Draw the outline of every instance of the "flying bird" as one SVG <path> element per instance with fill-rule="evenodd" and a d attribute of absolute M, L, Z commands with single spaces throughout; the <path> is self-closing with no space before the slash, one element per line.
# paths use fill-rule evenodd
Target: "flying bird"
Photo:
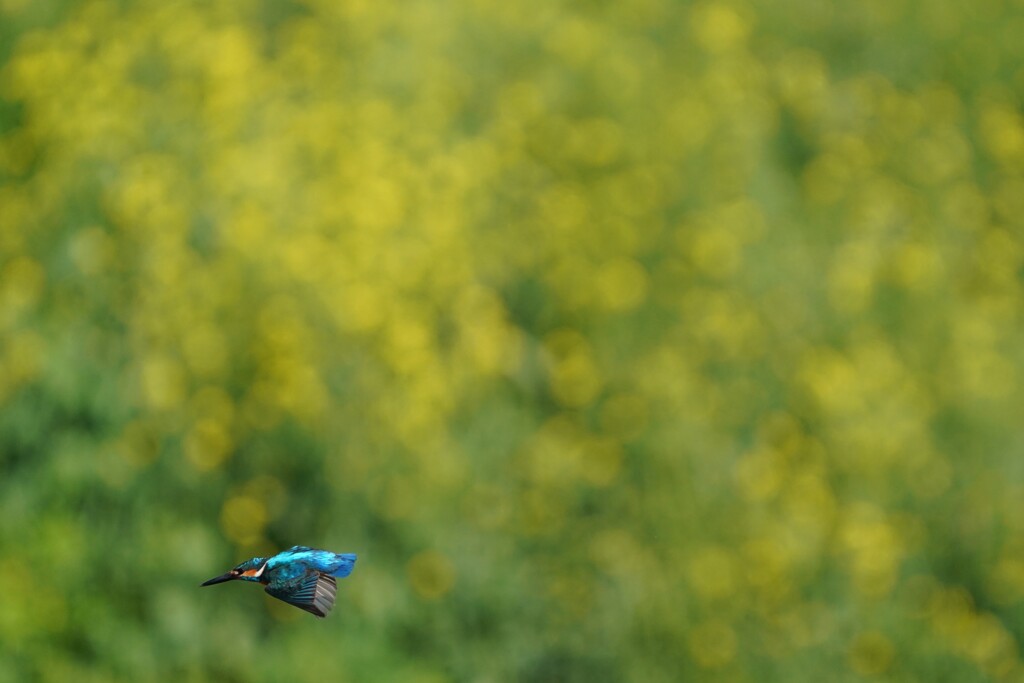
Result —
<path fill-rule="evenodd" d="M 338 553 L 302 546 L 294 546 L 271 557 L 255 557 L 243 562 L 224 574 L 204 582 L 201 587 L 234 580 L 258 582 L 266 586 L 265 591 L 272 596 L 322 618 L 332 609 L 336 596 L 336 578 L 345 578 L 352 572 L 357 556 L 351 553 Z"/>

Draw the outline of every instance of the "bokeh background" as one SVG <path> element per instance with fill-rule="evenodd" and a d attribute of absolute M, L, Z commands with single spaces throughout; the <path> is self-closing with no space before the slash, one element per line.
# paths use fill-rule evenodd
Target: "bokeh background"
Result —
<path fill-rule="evenodd" d="M 1024 4 L 1020 0 L 823 2 L 816 0 L 522 0 L 234 0 L 222 2 L 0 0 L 0 681 L 408 681 L 413 683 L 535 681 L 1024 681 L 1024 394 Z M 243 559 L 298 543 L 361 555 L 330 619 L 319 621 L 244 584 L 197 588 Z"/>

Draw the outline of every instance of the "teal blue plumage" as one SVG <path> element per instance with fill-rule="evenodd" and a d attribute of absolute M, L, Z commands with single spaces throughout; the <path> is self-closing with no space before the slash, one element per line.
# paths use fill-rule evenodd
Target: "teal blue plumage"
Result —
<path fill-rule="evenodd" d="M 351 553 L 339 553 L 302 546 L 295 546 L 271 557 L 255 557 L 243 562 L 225 574 L 200 584 L 206 586 L 233 580 L 257 582 L 265 585 L 265 591 L 274 597 L 322 618 L 333 608 L 336 596 L 336 578 L 345 578 L 352 572 L 357 556 Z"/>

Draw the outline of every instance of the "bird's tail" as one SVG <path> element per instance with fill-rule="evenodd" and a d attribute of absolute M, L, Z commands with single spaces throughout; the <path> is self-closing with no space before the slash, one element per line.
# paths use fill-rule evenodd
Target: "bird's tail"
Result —
<path fill-rule="evenodd" d="M 337 567 L 330 575 L 339 578 L 347 577 L 352 571 L 357 558 L 356 554 L 350 553 L 343 554 L 336 554 L 335 559 Z"/>

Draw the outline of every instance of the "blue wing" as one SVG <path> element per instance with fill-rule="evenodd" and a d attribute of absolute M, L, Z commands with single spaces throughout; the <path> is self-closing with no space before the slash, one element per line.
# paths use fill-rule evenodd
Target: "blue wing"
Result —
<path fill-rule="evenodd" d="M 305 546 L 294 546 L 270 560 L 270 568 L 283 564 L 295 562 L 302 562 L 313 569 L 338 578 L 346 577 L 352 572 L 357 556 L 352 553 L 339 554 L 324 550 L 315 549 Z"/>
<path fill-rule="evenodd" d="M 265 591 L 272 596 L 322 618 L 332 609 L 336 598 L 336 582 L 332 576 L 323 574 L 311 569 L 295 587 L 275 587 L 268 585 Z"/>

